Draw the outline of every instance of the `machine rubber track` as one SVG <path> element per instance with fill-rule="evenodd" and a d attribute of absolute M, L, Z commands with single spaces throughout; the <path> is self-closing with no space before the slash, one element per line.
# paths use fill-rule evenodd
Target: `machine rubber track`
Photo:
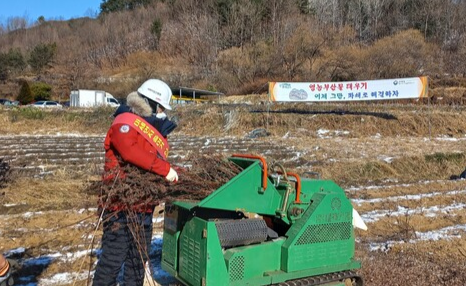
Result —
<path fill-rule="evenodd" d="M 346 286 L 363 286 L 363 282 L 362 278 L 352 271 L 341 271 L 343 272 L 338 272 L 315 276 L 283 282 L 276 284 L 271 285 L 274 286 L 307 286 L 322 285 L 327 283 L 340 281 L 344 281 Z"/>

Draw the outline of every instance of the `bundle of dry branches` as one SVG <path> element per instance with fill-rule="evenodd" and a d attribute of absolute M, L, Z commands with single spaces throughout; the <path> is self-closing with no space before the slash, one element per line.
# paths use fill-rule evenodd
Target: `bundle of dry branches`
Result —
<path fill-rule="evenodd" d="M 186 161 L 191 162 L 191 167 L 187 168 L 183 168 L 173 167 L 177 170 L 179 178 L 178 182 L 172 183 L 166 181 L 164 177 L 151 173 L 131 165 L 127 165 L 123 168 L 124 179 L 115 179 L 112 183 L 100 181 L 93 184 L 89 187 L 89 191 L 95 193 L 99 189 L 101 202 L 106 202 L 104 205 L 108 207 L 114 205 L 130 207 L 136 205 L 156 205 L 163 202 L 178 200 L 201 200 L 226 183 L 243 170 L 240 167 L 223 157 L 219 156 L 197 156 L 194 158 L 187 158 Z M 120 178 L 123 176 L 119 174 Z"/>

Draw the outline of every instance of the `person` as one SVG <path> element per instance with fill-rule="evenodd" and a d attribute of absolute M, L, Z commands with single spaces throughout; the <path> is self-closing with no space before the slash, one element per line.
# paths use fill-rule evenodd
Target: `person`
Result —
<path fill-rule="evenodd" d="M 171 182 L 177 182 L 178 174 L 167 161 L 168 147 L 167 137 L 177 126 L 166 117 L 165 110 L 171 110 L 170 101 L 172 93 L 170 87 L 163 81 L 156 79 L 149 79 L 138 88 L 137 92 L 133 92 L 128 95 L 126 104 L 120 106 L 114 114 L 115 118 L 106 136 L 104 144 L 105 150 L 104 181 L 110 183 L 116 180 L 124 180 L 125 176 L 123 170 L 124 164 L 131 164 L 144 170 L 164 177 Z M 127 207 L 108 207 L 102 211 L 103 231 L 101 252 L 93 279 L 93 286 L 116 285 L 118 275 L 123 267 L 123 281 L 126 286 L 143 285 L 145 272 L 144 265 L 148 258 L 152 234 L 152 219 L 155 205 L 144 204 Z M 101 208 L 106 207 L 101 201 Z"/>
<path fill-rule="evenodd" d="M 7 259 L 6 257 L 1 254 L 0 255 L 0 286 L 9 286 L 14 285 L 14 281 L 13 276 L 14 269 L 17 263 L 15 261 Z"/>

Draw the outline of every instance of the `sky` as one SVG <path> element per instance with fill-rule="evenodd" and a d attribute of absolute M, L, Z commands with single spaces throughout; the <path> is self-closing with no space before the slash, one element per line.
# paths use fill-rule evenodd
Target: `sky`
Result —
<path fill-rule="evenodd" d="M 73 18 L 88 17 L 93 15 L 97 15 L 100 11 L 100 5 L 103 0 L 0 0 L 0 23 L 5 23 L 9 18 L 16 17 L 25 17 L 28 21 L 35 22 L 40 16 L 44 16 L 45 20 L 67 20 Z"/>

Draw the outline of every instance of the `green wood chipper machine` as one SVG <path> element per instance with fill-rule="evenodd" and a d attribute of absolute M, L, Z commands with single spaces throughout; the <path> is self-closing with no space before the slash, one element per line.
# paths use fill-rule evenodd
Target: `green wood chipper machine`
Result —
<path fill-rule="evenodd" d="M 365 226 L 342 189 L 332 181 L 313 178 L 301 178 L 298 174 L 287 172 L 280 164 L 273 164 L 269 171 L 266 161 L 260 156 L 236 154 L 227 159 L 241 167 L 241 172 L 201 201 L 176 201 L 166 205 L 164 212 L 164 226 L 161 267 L 184 285 L 216 286 L 231 285 L 302 285 L 363 286 L 362 278 L 354 272 L 361 267 L 360 262 L 355 260 L 355 246 L 354 225 Z"/>

